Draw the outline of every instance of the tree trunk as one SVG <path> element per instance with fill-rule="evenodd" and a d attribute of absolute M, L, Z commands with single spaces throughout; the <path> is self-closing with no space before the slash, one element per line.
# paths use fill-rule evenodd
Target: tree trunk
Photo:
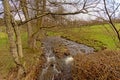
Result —
<path fill-rule="evenodd" d="M 27 1 L 25 0 L 21 0 L 20 2 L 23 13 L 25 17 L 26 21 L 29 20 L 29 16 L 27 6 Z M 31 23 L 29 22 L 27 22 L 27 26 L 28 38 L 28 44 L 30 48 L 31 46 L 31 45 L 30 42 L 31 44 L 30 39 L 32 35 L 32 30 Z"/>
<path fill-rule="evenodd" d="M 20 32 L 17 25 L 14 20 L 14 19 L 11 14 L 10 9 L 10 5 L 8 0 L 3 0 L 4 11 L 4 15 L 6 27 L 6 29 L 8 36 L 10 47 L 10 51 L 13 57 L 15 64 L 19 67 L 18 70 L 18 76 L 17 74 L 18 80 L 20 80 L 21 75 L 23 75 L 24 71 L 25 71 L 23 66 L 20 60 L 20 58 L 21 60 L 23 56 L 22 51 L 22 45 L 21 41 Z M 16 34 L 16 41 L 15 39 L 14 35 L 15 36 Z"/>
<path fill-rule="evenodd" d="M 16 38 L 16 44 L 18 52 L 19 57 L 22 58 L 23 58 L 23 54 L 22 47 L 21 37 L 18 25 L 17 24 L 13 18 L 12 19 L 12 26 L 13 26 Z"/>
<path fill-rule="evenodd" d="M 33 50 L 38 47 L 36 45 L 36 40 L 38 37 L 40 33 L 41 31 L 42 33 L 41 28 L 43 24 L 43 17 L 39 18 L 41 19 L 37 19 L 37 24 L 36 25 L 37 31 L 34 32 L 31 38 L 31 43 Z M 46 0 L 42 0 L 42 11 L 40 12 L 37 10 L 36 12 L 38 17 L 39 14 L 40 15 L 44 14 L 44 13 L 46 9 Z M 36 9 L 40 9 L 39 8 L 39 2 L 40 4 L 39 0 L 36 0 Z"/>
<path fill-rule="evenodd" d="M 10 10 L 9 1 L 8 0 L 4 0 L 3 2 L 4 8 L 4 13 L 6 26 L 6 29 L 8 36 L 10 47 L 10 52 L 11 52 L 16 63 L 19 63 L 19 57 L 18 56 L 16 44 L 14 38 L 14 33 L 13 28 L 11 22 L 11 17 L 10 13 L 11 15 Z"/>
<path fill-rule="evenodd" d="M 109 13 L 107 7 L 106 1 L 104 0 L 103 1 L 104 3 L 104 7 L 109 20 L 109 22 L 114 30 L 114 31 L 116 34 L 119 41 L 120 44 L 120 36 L 119 32 L 116 27 L 112 20 L 112 18 Z"/>

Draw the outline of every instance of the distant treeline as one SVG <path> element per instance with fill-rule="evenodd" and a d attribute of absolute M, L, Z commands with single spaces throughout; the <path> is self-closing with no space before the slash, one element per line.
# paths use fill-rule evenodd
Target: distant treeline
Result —
<path fill-rule="evenodd" d="M 91 21 L 85 21 L 85 20 L 74 20 L 74 21 L 64 20 L 64 21 L 61 20 L 61 21 L 59 21 L 60 24 L 63 24 L 59 26 L 61 26 L 64 25 L 64 26 L 69 26 L 70 27 L 92 26 L 93 25 L 107 24 L 108 23 L 108 21 L 103 21 L 103 20 L 91 20 Z M 5 24 L 4 24 L 4 19 L 3 18 L 0 18 L 0 26 L 4 26 Z M 53 24 L 49 20 L 45 20 L 46 23 L 46 25 L 49 25 L 49 26 Z M 114 19 L 114 21 L 113 21 L 114 23 L 120 23 L 120 19 Z M 31 21 L 31 23 L 33 23 L 34 25 L 35 21 Z M 23 25 L 24 27 L 27 26 L 26 24 Z M 20 21 L 19 20 L 17 21 L 19 23 Z M 62 22 L 61 21 L 62 21 Z"/>
<path fill-rule="evenodd" d="M 107 21 L 96 20 L 86 21 L 82 20 L 79 20 L 75 21 L 70 21 L 69 24 L 71 26 L 79 27 L 82 26 L 89 26 L 96 25 L 107 24 L 109 22 Z M 114 19 L 114 21 L 112 22 L 116 23 L 120 23 L 120 19 Z"/>

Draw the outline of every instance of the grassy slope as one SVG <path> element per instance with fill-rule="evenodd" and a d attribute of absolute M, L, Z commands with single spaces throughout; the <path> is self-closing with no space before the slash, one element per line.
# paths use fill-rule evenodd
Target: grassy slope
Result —
<path fill-rule="evenodd" d="M 15 65 L 13 61 L 13 59 L 10 53 L 9 52 L 9 47 L 8 43 L 7 34 L 2 32 L 0 32 L 0 77 L 5 77 L 9 71 L 11 69 L 13 69 L 11 68 L 15 66 Z M 27 47 L 27 35 L 28 34 L 24 33 L 20 36 L 22 36 L 23 48 L 23 52 L 25 57 L 24 58 L 26 62 L 26 68 L 28 69 L 32 66 L 33 66 L 34 63 L 35 65 L 36 59 L 39 59 L 37 58 L 40 54 L 40 52 L 35 51 L 37 52 L 35 52 L 31 50 L 30 51 Z"/>
<path fill-rule="evenodd" d="M 0 32 L 0 72 L 1 76 L 2 74 L 6 75 L 7 72 L 8 74 L 8 70 L 15 65 L 13 63 L 12 61 L 12 58 L 9 53 L 8 46 L 7 35 L 4 33 Z"/>
<path fill-rule="evenodd" d="M 50 36 L 57 35 L 62 36 L 77 42 L 85 44 L 89 46 L 91 46 L 95 48 L 97 50 L 99 50 L 103 48 L 113 49 L 117 49 L 117 46 L 115 44 L 117 43 L 115 43 L 113 38 L 115 35 L 114 33 L 109 26 L 110 25 L 95 25 L 93 26 L 84 26 L 80 28 L 81 27 L 73 28 L 65 28 L 63 29 L 59 28 L 61 29 L 56 29 L 53 31 L 48 31 L 48 35 Z M 108 29 L 109 31 L 109 32 L 107 31 Z M 116 39 L 115 39 L 116 41 L 118 40 Z M 118 27 L 118 24 L 117 25 Z"/>

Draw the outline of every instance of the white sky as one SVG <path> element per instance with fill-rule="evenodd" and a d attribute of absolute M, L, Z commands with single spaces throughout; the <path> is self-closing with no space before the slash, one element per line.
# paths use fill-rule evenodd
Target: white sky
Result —
<path fill-rule="evenodd" d="M 95 17 L 94 16 L 90 16 L 86 14 L 76 14 L 78 15 L 71 16 L 69 16 L 73 18 L 71 19 L 77 19 L 88 20 L 95 19 Z M 19 20 L 18 14 L 17 16 L 16 14 L 15 19 L 18 19 Z M 120 3 L 120 0 L 114 0 L 119 3 Z M 22 19 L 25 20 L 23 15 L 21 15 Z M 0 2 L 0 6 L 2 4 L 1 0 Z M 73 9 L 70 7 L 71 11 L 73 11 L 75 10 L 71 10 Z M 1 11 L 0 10 L 0 12 L 1 12 Z"/>

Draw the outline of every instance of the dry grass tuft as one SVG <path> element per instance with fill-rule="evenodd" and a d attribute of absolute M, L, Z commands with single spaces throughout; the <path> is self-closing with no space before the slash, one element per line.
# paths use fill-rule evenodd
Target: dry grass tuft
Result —
<path fill-rule="evenodd" d="M 72 80 L 120 80 L 120 52 L 118 51 L 101 51 L 103 52 L 93 53 L 95 54 L 84 55 L 79 54 L 74 57 L 75 61 L 74 60 L 73 76 L 74 79 Z"/>
<path fill-rule="evenodd" d="M 56 57 L 60 59 L 61 58 L 63 58 L 70 55 L 70 53 L 66 46 L 59 44 L 55 45 L 55 47 L 53 49 L 54 52 Z"/>
<path fill-rule="evenodd" d="M 45 62 L 45 58 L 44 58 L 43 54 L 41 54 L 39 59 L 36 64 L 35 63 L 33 67 L 29 69 L 29 71 L 26 76 L 24 80 L 37 80 L 39 77 L 41 73 L 43 66 Z"/>

